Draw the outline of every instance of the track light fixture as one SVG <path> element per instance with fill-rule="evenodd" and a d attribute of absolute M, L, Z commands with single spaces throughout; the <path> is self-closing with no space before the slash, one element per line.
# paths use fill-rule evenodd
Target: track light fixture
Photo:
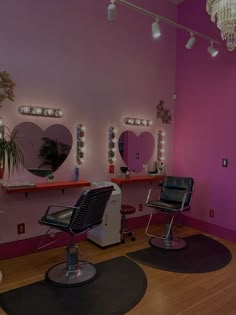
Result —
<path fill-rule="evenodd" d="M 111 0 L 111 2 L 108 7 L 108 21 L 114 21 L 116 18 L 116 7 L 114 3 L 115 3 L 115 0 Z"/>
<path fill-rule="evenodd" d="M 108 7 L 108 20 L 112 22 L 115 18 L 116 14 L 116 4 L 118 3 L 142 13 L 149 16 L 154 18 L 156 21 L 152 23 L 152 35 L 154 39 L 160 38 L 161 34 L 159 23 L 160 21 L 166 23 L 191 34 L 191 36 L 187 43 L 185 47 L 188 49 L 192 48 L 196 41 L 196 36 L 197 36 L 213 43 L 212 46 L 214 50 L 216 50 L 213 46 L 213 44 L 220 44 L 220 42 L 208 36 L 191 29 L 183 25 L 177 23 L 163 16 L 154 13 L 136 5 L 129 2 L 125 0 L 111 0 L 111 2 L 109 6 Z M 216 51 L 214 57 L 218 53 L 218 49 L 216 54 Z M 208 52 L 211 54 L 213 53 Z M 209 47 L 208 50 L 209 52 Z"/>
<path fill-rule="evenodd" d="M 219 51 L 212 45 L 214 44 L 213 41 L 211 41 L 211 43 L 209 47 L 208 46 L 208 50 L 209 54 L 213 57 L 216 57 Z"/>
<path fill-rule="evenodd" d="M 194 45 L 196 41 L 196 37 L 193 36 L 195 35 L 191 32 L 190 34 L 191 36 L 185 46 L 187 49 L 191 49 Z"/>
<path fill-rule="evenodd" d="M 156 21 L 152 23 L 152 35 L 153 39 L 158 39 L 161 35 L 161 29 L 160 31 L 159 21 L 158 17 L 156 17 Z"/>

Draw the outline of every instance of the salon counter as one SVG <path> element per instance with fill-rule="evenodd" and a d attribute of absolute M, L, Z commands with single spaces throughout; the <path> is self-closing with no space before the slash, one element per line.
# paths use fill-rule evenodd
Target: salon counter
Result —
<path fill-rule="evenodd" d="M 90 186 L 92 184 L 88 181 L 84 180 L 80 180 L 78 181 L 72 181 L 48 182 L 35 184 L 22 184 L 8 185 L 2 186 L 2 190 L 6 193 L 8 194 L 13 193 L 23 192 L 26 194 L 37 191 L 59 190 L 65 191 L 63 190 L 70 188 L 74 188 Z"/>
<path fill-rule="evenodd" d="M 142 175 L 140 176 L 131 176 L 128 178 L 120 178 L 122 177 L 111 178 L 111 182 L 113 182 L 119 185 L 126 184 L 134 183 L 145 182 L 157 182 L 164 180 L 165 176 L 166 175 L 157 175 L 153 176 L 149 175 Z"/>

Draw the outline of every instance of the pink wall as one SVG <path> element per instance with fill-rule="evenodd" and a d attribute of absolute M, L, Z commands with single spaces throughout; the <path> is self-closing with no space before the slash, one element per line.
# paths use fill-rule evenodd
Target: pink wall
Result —
<path fill-rule="evenodd" d="M 235 77 L 236 73 L 235 52 L 228 52 L 224 41 L 219 47 L 220 51 L 216 58 L 211 58 L 207 51 L 208 41 L 198 38 L 195 46 L 189 51 L 184 47 L 189 37 L 187 33 L 179 31 L 177 35 L 177 67 L 176 88 L 177 96 L 175 116 L 173 168 L 175 174 L 189 176 L 193 176 L 195 180 L 195 191 L 192 210 L 188 215 L 192 218 L 190 222 L 199 222 L 198 226 L 210 231 L 224 229 L 223 236 L 227 237 L 231 230 L 235 231 L 235 223 L 236 219 L 235 206 L 236 202 L 235 183 L 236 150 L 235 139 L 236 128 L 235 119 L 236 115 L 235 96 Z M 178 15 L 178 22 L 221 41 L 219 29 L 210 21 L 210 17 L 205 10 L 205 0 L 187 0 L 179 6 Z M 222 168 L 221 162 L 223 157 L 228 158 L 229 164 L 228 168 Z M 215 209 L 215 218 L 209 218 L 209 209 Z M 236 240 L 236 232 L 234 236 L 229 238 Z"/>
<path fill-rule="evenodd" d="M 80 169 L 80 177 L 91 181 L 98 180 L 109 180 L 111 176 L 108 172 L 107 149 L 108 128 L 112 126 L 118 128 L 118 135 L 128 128 L 138 134 L 144 131 L 149 131 L 156 137 L 158 129 L 164 129 L 167 133 L 166 155 L 167 159 L 167 170 L 171 173 L 172 163 L 172 126 L 163 126 L 156 119 L 156 106 L 162 98 L 173 114 L 174 108 L 172 96 L 175 91 L 175 55 L 176 33 L 173 27 L 162 24 L 163 37 L 156 43 L 151 38 L 151 18 L 118 4 L 118 20 L 112 24 L 107 21 L 107 6 L 109 1 L 65 0 L 8 0 L 1 3 L 2 16 L 0 20 L 1 38 L 0 58 L 1 62 L 1 70 L 7 70 L 16 83 L 16 98 L 14 103 L 5 102 L 0 113 L 10 128 L 24 121 L 32 121 L 44 129 L 53 124 L 60 123 L 68 127 L 75 139 L 70 155 L 63 165 L 55 174 L 55 180 L 71 180 L 73 176 L 73 169 L 76 164 L 76 124 L 83 123 L 86 127 L 86 161 Z M 63 196 L 59 191 L 30 194 L 27 200 L 23 194 L 8 195 L 0 195 L 0 209 L 4 211 L 0 216 L 0 243 L 3 243 L 36 236 L 41 234 L 46 230 L 37 223 L 49 203 L 73 203 L 79 192 L 74 190 L 67 190 Z M 63 119 L 24 116 L 18 113 L 17 108 L 22 104 L 47 106 L 64 109 Z M 134 0 L 133 2 L 171 19 L 176 19 L 176 7 L 165 0 Z M 124 200 L 136 206 L 145 202 L 148 187 L 138 186 L 142 193 L 137 194 L 135 189 L 124 193 Z M 124 116 L 141 117 L 153 120 L 153 127 L 127 127 L 123 122 Z M 15 177 L 14 181 L 23 181 L 42 182 L 42 179 L 25 171 Z M 17 223 L 26 223 L 26 234 L 17 237 L 16 230 Z M 114 175 L 117 175 L 119 167 L 124 164 L 118 155 Z M 152 160 L 156 159 L 156 148 Z"/>

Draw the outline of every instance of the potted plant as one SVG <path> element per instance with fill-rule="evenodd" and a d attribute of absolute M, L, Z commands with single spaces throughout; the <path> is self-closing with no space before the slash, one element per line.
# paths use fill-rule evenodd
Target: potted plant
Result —
<path fill-rule="evenodd" d="M 70 152 L 71 147 L 68 145 L 51 138 L 47 137 L 42 137 L 43 143 L 41 147 L 39 152 L 39 156 L 42 160 L 43 161 L 39 166 L 39 168 L 43 166 L 47 166 L 50 168 L 51 172 L 55 172 L 58 168 L 64 161 L 67 157 L 69 152 Z"/>
<path fill-rule="evenodd" d="M 16 170 L 23 164 L 24 160 L 23 153 L 17 143 L 16 138 L 16 132 L 11 133 L 7 126 L 1 126 L 0 131 L 0 178 L 2 178 L 5 170 L 7 167 L 9 176 L 13 170 Z"/>
<path fill-rule="evenodd" d="M 3 120 L 1 119 L 0 130 L 0 177 L 2 179 L 6 166 L 8 170 L 9 177 L 12 171 L 18 169 L 20 165 L 22 165 L 24 161 L 23 154 L 20 148 L 17 143 L 16 138 L 16 132 L 11 132 L 8 127 L 3 124 Z M 7 99 L 7 100 L 14 101 L 14 96 L 15 98 L 14 91 L 15 83 L 11 80 L 8 72 L 3 70 L 0 74 L 0 108 L 3 101 Z"/>

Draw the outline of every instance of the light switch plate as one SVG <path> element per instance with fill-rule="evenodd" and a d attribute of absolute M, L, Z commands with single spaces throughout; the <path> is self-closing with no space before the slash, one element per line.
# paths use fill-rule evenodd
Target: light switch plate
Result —
<path fill-rule="evenodd" d="M 222 167 L 228 167 L 228 159 L 227 158 L 223 158 L 222 161 Z"/>

